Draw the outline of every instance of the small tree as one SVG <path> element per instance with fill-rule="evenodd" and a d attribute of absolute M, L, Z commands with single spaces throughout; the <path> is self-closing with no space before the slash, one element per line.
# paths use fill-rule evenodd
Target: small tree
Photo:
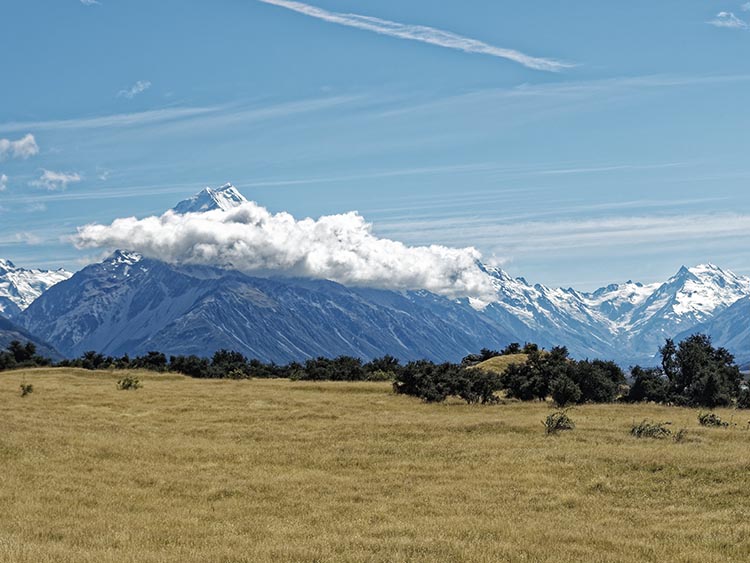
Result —
<path fill-rule="evenodd" d="M 572 380 L 567 375 L 563 375 L 556 380 L 552 385 L 551 396 L 555 403 L 559 407 L 565 407 L 572 404 L 578 403 L 581 398 L 582 394 L 580 387 Z"/>

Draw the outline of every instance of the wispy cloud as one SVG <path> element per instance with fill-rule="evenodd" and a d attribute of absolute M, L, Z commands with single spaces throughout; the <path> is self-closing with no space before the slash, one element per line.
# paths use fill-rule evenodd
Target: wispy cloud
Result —
<path fill-rule="evenodd" d="M 133 98 L 149 89 L 152 85 L 150 81 L 139 80 L 132 86 L 130 88 L 119 91 L 117 95 L 119 97 L 124 97 L 128 99 L 133 99 Z"/>
<path fill-rule="evenodd" d="M 97 0 L 80 0 L 81 4 L 88 6 L 96 5 L 100 5 L 100 2 Z"/>
<path fill-rule="evenodd" d="M 558 72 L 574 65 L 556 60 L 531 56 L 517 50 L 498 47 L 487 43 L 450 32 L 426 26 L 405 24 L 362 15 L 332 12 L 304 3 L 285 0 L 258 0 L 261 2 L 281 7 L 315 18 L 329 22 L 365 30 L 380 34 L 403 39 L 416 41 L 469 53 L 482 54 L 510 60 L 532 69 L 553 72 Z"/>
<path fill-rule="evenodd" d="M 38 180 L 35 180 L 29 183 L 32 186 L 46 189 L 50 191 L 62 190 L 66 189 L 69 184 L 81 182 L 82 178 L 80 174 L 73 172 L 74 173 L 58 172 L 44 169 L 42 174 Z"/>
<path fill-rule="evenodd" d="M 128 127 L 188 119 L 221 111 L 224 106 L 216 106 L 212 107 L 175 107 L 139 112 L 67 119 L 0 123 L 0 131 L 11 132 L 33 129 L 49 131 L 50 130 L 93 129 L 116 127 Z"/>
<path fill-rule="evenodd" d="M 708 23 L 716 27 L 735 29 L 746 29 L 750 28 L 750 24 L 744 20 L 738 17 L 732 12 L 723 11 L 718 13 L 714 19 L 709 21 Z M 750 2 L 742 6 L 744 11 L 750 10 Z"/>
<path fill-rule="evenodd" d="M 7 188 L 8 183 L 9 179 L 7 175 L 5 174 L 0 174 L 0 191 L 5 191 Z"/>
<path fill-rule="evenodd" d="M 0 139 L 0 161 L 11 158 L 27 159 L 39 153 L 39 148 L 33 135 L 29 133 L 19 140 L 13 141 L 4 138 Z"/>

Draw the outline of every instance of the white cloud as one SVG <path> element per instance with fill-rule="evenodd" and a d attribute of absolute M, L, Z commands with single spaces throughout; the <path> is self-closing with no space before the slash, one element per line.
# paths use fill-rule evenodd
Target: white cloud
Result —
<path fill-rule="evenodd" d="M 63 190 L 67 188 L 68 184 L 80 182 L 82 179 L 81 175 L 77 173 L 70 173 L 50 171 L 45 169 L 39 179 L 29 183 L 33 186 L 46 189 L 52 191 L 59 190 Z"/>
<path fill-rule="evenodd" d="M 7 187 L 9 179 L 7 175 L 5 174 L 0 174 L 0 191 L 3 191 L 7 189 Z"/>
<path fill-rule="evenodd" d="M 133 98 L 149 89 L 152 85 L 150 81 L 138 80 L 133 86 L 128 89 L 122 90 L 116 95 L 119 97 L 124 97 L 129 99 L 133 99 Z"/>
<path fill-rule="evenodd" d="M 747 2 L 741 6 L 741 9 L 744 11 L 750 11 L 750 2 Z"/>
<path fill-rule="evenodd" d="M 329 22 L 374 32 L 383 35 L 421 42 L 471 53 L 483 54 L 510 60 L 532 69 L 557 72 L 574 65 L 551 59 L 534 57 L 516 50 L 497 47 L 486 43 L 450 32 L 426 26 L 404 24 L 362 15 L 332 12 L 300 2 L 285 0 L 258 0 L 261 2 L 278 6 L 312 17 Z"/>
<path fill-rule="evenodd" d="M 28 134 L 16 141 L 12 141 L 4 138 L 0 139 L 0 161 L 4 160 L 9 157 L 14 158 L 27 159 L 39 153 L 39 148 L 32 134 Z"/>
<path fill-rule="evenodd" d="M 395 289 L 426 289 L 449 297 L 467 296 L 487 301 L 494 299 L 494 292 L 489 277 L 476 266 L 481 254 L 473 248 L 451 248 L 436 245 L 411 247 L 397 241 L 377 237 L 372 232 L 372 226 L 355 212 L 312 219 L 298 220 L 288 213 L 273 214 L 253 201 L 227 212 L 215 211 L 199 214 L 178 215 L 170 211 L 159 217 L 117 219 L 110 225 L 93 224 L 80 227 L 72 242 L 79 248 L 123 248 L 139 252 L 146 256 L 173 263 L 198 264 L 233 268 L 256 275 L 283 275 L 328 279 L 349 285 Z"/>
<path fill-rule="evenodd" d="M 718 27 L 736 29 L 748 29 L 750 26 L 747 22 L 737 17 L 734 13 L 723 11 L 718 13 L 714 19 L 708 22 L 711 25 Z M 743 6 L 743 9 L 750 4 Z"/>
<path fill-rule="evenodd" d="M 88 6 L 95 5 L 100 5 L 100 2 L 97 0 L 80 0 L 81 3 Z"/>

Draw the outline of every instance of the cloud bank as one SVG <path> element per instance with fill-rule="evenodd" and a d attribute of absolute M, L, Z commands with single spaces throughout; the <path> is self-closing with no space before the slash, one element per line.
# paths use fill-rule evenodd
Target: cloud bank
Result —
<path fill-rule="evenodd" d="M 383 35 L 421 42 L 470 53 L 482 54 L 510 60 L 532 69 L 546 71 L 557 72 L 574 65 L 551 59 L 534 57 L 516 50 L 497 47 L 486 43 L 450 32 L 426 26 L 404 24 L 362 15 L 331 12 L 320 8 L 299 2 L 284 0 L 258 0 L 261 2 L 285 8 L 312 17 L 329 22 L 373 32 Z"/>
<path fill-rule="evenodd" d="M 10 158 L 27 159 L 39 153 L 39 148 L 32 134 L 28 134 L 16 141 L 12 141 L 4 138 L 0 138 L 0 161 Z"/>
<path fill-rule="evenodd" d="M 182 215 L 169 211 L 158 217 L 118 219 L 109 225 L 90 224 L 79 228 L 72 241 L 79 248 L 128 249 L 169 263 L 206 265 L 237 269 L 248 274 L 294 276 L 333 280 L 346 285 L 373 287 L 396 290 L 424 289 L 449 297 L 470 297 L 487 303 L 496 298 L 490 279 L 478 266 L 479 252 L 472 247 L 459 249 L 435 245 L 411 247 L 397 241 L 377 237 L 372 231 L 372 225 L 356 212 L 298 220 L 285 212 L 274 214 L 252 201 L 228 211 L 221 210 Z"/>

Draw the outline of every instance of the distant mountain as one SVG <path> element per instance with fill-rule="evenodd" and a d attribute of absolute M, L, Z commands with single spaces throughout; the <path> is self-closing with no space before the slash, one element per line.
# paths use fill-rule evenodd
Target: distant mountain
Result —
<path fill-rule="evenodd" d="M 36 345 L 38 354 L 55 360 L 62 359 L 61 354 L 51 346 L 42 340 L 33 335 L 26 330 L 15 324 L 7 318 L 0 316 L 0 350 L 5 350 L 12 341 L 17 340 L 25 344 L 30 341 Z"/>
<path fill-rule="evenodd" d="M 605 356 L 624 363 L 651 362 L 666 338 L 697 330 L 702 324 L 720 315 L 735 303 L 750 296 L 750 278 L 740 276 L 711 264 L 683 268 L 665 283 L 646 285 L 630 281 L 620 285 L 614 284 L 590 293 L 582 293 L 572 289 L 549 288 L 541 285 L 530 286 L 524 279 L 514 279 L 499 269 L 486 269 L 494 279 L 500 301 L 487 307 L 487 313 L 503 323 L 515 334 L 549 345 L 564 343 L 575 357 Z M 717 344 L 728 335 L 726 329 Z"/>
<path fill-rule="evenodd" d="M 46 290 L 59 282 L 69 278 L 73 274 L 62 269 L 53 271 L 36 269 L 26 269 L 17 267 L 8 260 L 0 259 L 0 314 L 9 317 L 14 317 L 27 307 Z"/>
<path fill-rule="evenodd" d="M 219 209 L 226 211 L 249 201 L 232 185 L 228 183 L 219 188 L 213 189 L 208 187 L 197 194 L 189 198 L 178 203 L 173 209 L 174 212 L 180 214 L 204 212 Z"/>
<path fill-rule="evenodd" d="M 250 277 L 238 272 L 206 267 L 175 266 L 118 250 L 104 262 L 87 267 L 45 293 L 19 316 L 25 327 L 53 343 L 65 356 L 77 356 L 90 349 L 109 354 L 141 354 L 154 349 L 170 354 L 208 355 L 220 348 L 232 349 L 266 361 L 286 362 L 317 356 L 350 355 L 369 358 L 390 354 L 405 359 L 456 360 L 485 346 L 502 347 L 512 338 L 495 323 L 471 308 L 467 300 L 451 300 L 426 292 L 400 292 L 348 288 L 329 281 L 263 279 Z"/>
<path fill-rule="evenodd" d="M 719 344 L 732 352 L 740 365 L 747 369 L 750 368 L 750 297 L 744 297 L 707 321 L 694 327 L 677 337 L 682 338 L 692 333 L 697 332 L 705 333 L 712 337 L 714 343 Z"/>

